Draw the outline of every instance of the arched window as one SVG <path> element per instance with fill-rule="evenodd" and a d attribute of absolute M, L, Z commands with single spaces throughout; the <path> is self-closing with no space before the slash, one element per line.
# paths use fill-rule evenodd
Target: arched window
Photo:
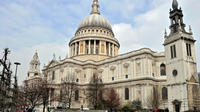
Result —
<path fill-rule="evenodd" d="M 160 75 L 162 76 L 166 76 L 166 68 L 165 64 L 161 64 L 160 67 Z"/>
<path fill-rule="evenodd" d="M 162 90 L 162 99 L 164 100 L 168 99 L 168 91 L 166 87 L 163 87 Z"/>
<path fill-rule="evenodd" d="M 125 100 L 129 100 L 129 88 L 125 88 Z"/>
<path fill-rule="evenodd" d="M 37 76 L 38 74 L 39 73 L 35 73 L 34 76 Z"/>
<path fill-rule="evenodd" d="M 76 82 L 79 82 L 79 79 L 76 79 Z"/>
<path fill-rule="evenodd" d="M 79 99 L 79 90 L 76 90 L 75 93 L 75 101 L 78 101 Z"/>

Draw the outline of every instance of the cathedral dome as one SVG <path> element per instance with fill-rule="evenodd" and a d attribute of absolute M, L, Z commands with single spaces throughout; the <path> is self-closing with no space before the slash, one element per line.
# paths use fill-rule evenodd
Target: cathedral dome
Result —
<path fill-rule="evenodd" d="M 112 28 L 110 24 L 104 17 L 99 14 L 91 14 L 84 19 L 83 20 L 80 24 L 77 31 L 77 33 L 80 29 L 88 27 L 97 27 L 104 28 L 111 31 L 112 33 Z"/>
<path fill-rule="evenodd" d="M 74 59 L 83 61 L 90 60 L 97 61 L 105 59 L 111 57 L 117 56 L 120 45 L 118 41 L 115 37 L 114 32 L 113 34 L 112 28 L 108 21 L 104 17 L 100 15 L 98 0 L 93 0 L 92 9 L 90 15 L 83 19 L 78 28 L 76 32 L 74 37 L 71 39 L 69 43 L 70 57 L 73 57 Z"/>

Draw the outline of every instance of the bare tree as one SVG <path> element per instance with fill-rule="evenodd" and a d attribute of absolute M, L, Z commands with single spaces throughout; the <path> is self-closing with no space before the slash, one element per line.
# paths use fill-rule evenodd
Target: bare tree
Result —
<path fill-rule="evenodd" d="M 151 94 L 148 98 L 148 101 L 147 102 L 149 106 L 155 109 L 158 109 L 160 104 L 160 94 L 158 90 L 158 86 L 154 86 L 153 89 L 152 93 Z"/>
<path fill-rule="evenodd" d="M 0 111 L 7 111 L 12 108 L 10 107 L 13 105 L 12 102 L 12 94 L 11 79 L 12 72 L 11 69 L 11 63 L 8 59 L 8 55 L 10 52 L 11 51 L 7 48 L 5 48 L 4 51 L 3 57 L 4 58 L 0 59 Z"/>
<path fill-rule="evenodd" d="M 13 105 L 11 111 L 16 111 L 20 109 L 25 107 L 26 105 L 25 104 L 25 100 L 22 100 L 25 98 L 23 97 L 22 96 L 23 93 L 22 93 L 21 89 L 17 88 L 13 88 L 13 92 L 12 105 Z"/>
<path fill-rule="evenodd" d="M 51 97 L 49 100 L 50 94 L 49 96 L 50 88 L 48 85 L 47 81 L 46 80 L 42 80 L 44 81 L 41 81 L 41 88 L 40 86 L 41 90 L 40 93 L 41 91 L 41 105 L 43 105 L 43 112 L 45 112 L 46 106 L 50 103 L 48 102 L 54 101 L 58 101 L 58 96 L 59 95 L 55 94 L 52 96 Z"/>
<path fill-rule="evenodd" d="M 60 102 L 68 106 L 69 110 L 71 107 L 72 99 L 75 95 L 75 91 L 77 90 L 77 85 L 75 81 L 76 81 L 75 75 L 71 74 L 68 74 L 62 81 L 60 93 Z"/>
<path fill-rule="evenodd" d="M 94 108 L 97 109 L 98 102 L 99 103 L 101 103 L 103 99 L 102 93 L 103 91 L 103 85 L 104 87 L 102 80 L 101 76 L 100 76 L 96 73 L 92 76 L 94 77 L 91 77 L 90 83 L 88 89 L 88 96 L 87 96 L 89 100 L 91 103 L 92 105 L 93 103 Z"/>
<path fill-rule="evenodd" d="M 36 106 L 40 106 L 43 105 L 43 112 L 45 112 L 46 105 L 47 105 L 49 101 L 55 100 L 56 96 L 57 95 L 52 96 L 55 97 L 50 99 L 52 100 L 49 100 L 49 89 L 47 81 L 42 79 L 43 78 L 37 78 L 39 79 L 28 80 L 24 82 L 25 86 L 21 89 L 21 94 L 19 95 L 19 99 L 24 100 L 24 102 L 26 102 L 25 106 L 30 106 L 33 111 Z"/>
<path fill-rule="evenodd" d="M 38 81 L 37 81 L 33 83 L 25 84 L 24 89 L 24 96 L 28 106 L 31 106 L 32 111 L 36 106 L 37 106 L 41 105 L 42 99 L 42 87 L 41 80 L 40 80 Z"/>
<path fill-rule="evenodd" d="M 30 79 L 29 81 L 25 81 L 25 86 L 23 87 L 22 88 L 18 97 L 19 97 L 18 103 L 20 103 L 17 105 L 24 105 L 24 107 L 31 106 L 31 107 L 33 111 L 36 106 L 41 106 L 42 104 L 43 108 L 43 112 L 45 112 L 46 107 L 49 102 L 53 101 L 57 101 L 58 97 L 58 96 L 59 95 L 55 94 L 49 99 L 50 96 L 49 93 L 50 88 L 46 80 L 45 80 L 41 78 L 38 79 L 34 79 L 31 83 Z M 23 103 L 24 102 L 26 103 Z"/>

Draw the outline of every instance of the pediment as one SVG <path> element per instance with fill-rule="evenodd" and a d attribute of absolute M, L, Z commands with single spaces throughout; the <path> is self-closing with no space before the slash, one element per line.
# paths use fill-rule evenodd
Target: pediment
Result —
<path fill-rule="evenodd" d="M 189 81 L 189 82 L 196 83 L 197 82 L 194 76 L 192 75 Z"/>
<path fill-rule="evenodd" d="M 52 62 L 51 60 L 47 66 L 47 68 L 55 66 L 58 62 L 54 60 L 52 60 Z"/>

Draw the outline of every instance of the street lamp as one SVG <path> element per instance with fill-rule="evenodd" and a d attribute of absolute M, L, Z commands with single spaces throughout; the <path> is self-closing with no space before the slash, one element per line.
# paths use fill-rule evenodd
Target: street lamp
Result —
<path fill-rule="evenodd" d="M 19 65 L 22 65 L 18 62 L 13 63 L 16 65 L 15 78 L 14 76 L 15 81 L 14 83 L 14 87 L 16 90 L 18 85 L 17 82 L 17 69 Z"/>
<path fill-rule="evenodd" d="M 13 93 L 14 91 L 13 96 L 13 100 L 16 104 L 16 100 L 18 99 L 16 99 L 18 92 L 17 88 L 18 90 L 17 78 L 17 69 L 19 65 L 22 65 L 18 62 L 13 63 L 16 65 L 16 68 L 14 80 L 15 80 L 14 85 L 14 89 Z M 17 108 L 18 107 L 13 107 L 12 110 L 16 110 Z"/>
<path fill-rule="evenodd" d="M 17 75 L 17 69 L 19 65 L 22 65 L 18 62 L 13 63 L 16 65 L 15 78 Z"/>

